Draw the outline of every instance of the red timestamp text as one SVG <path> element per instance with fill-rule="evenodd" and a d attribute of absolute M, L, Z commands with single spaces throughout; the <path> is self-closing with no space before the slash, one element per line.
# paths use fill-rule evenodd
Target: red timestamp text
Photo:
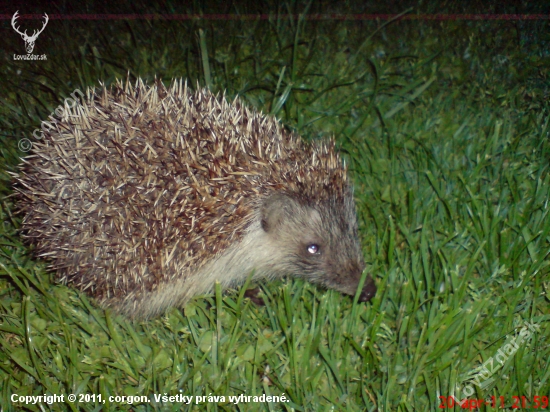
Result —
<path fill-rule="evenodd" d="M 452 396 L 439 396 L 440 401 L 439 408 L 442 409 L 458 407 L 465 409 L 473 410 L 481 407 L 482 406 L 489 406 L 493 408 L 502 408 L 521 409 L 525 408 L 534 409 L 547 409 L 549 406 L 549 396 L 533 396 L 532 398 L 524 396 L 514 396 L 507 398 L 503 396 L 492 396 L 486 399 L 467 399 L 459 400 Z"/>

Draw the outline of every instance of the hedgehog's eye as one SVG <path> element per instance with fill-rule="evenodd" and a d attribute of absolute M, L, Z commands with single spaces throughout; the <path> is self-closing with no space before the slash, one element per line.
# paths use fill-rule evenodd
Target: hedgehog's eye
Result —
<path fill-rule="evenodd" d="M 310 254 L 320 254 L 320 249 L 319 245 L 315 244 L 312 244 L 308 245 L 307 249 Z"/>

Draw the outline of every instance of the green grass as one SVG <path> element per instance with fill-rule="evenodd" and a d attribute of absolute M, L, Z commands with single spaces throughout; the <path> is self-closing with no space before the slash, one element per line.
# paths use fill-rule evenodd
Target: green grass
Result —
<path fill-rule="evenodd" d="M 163 20 L 95 21 L 52 20 L 36 42 L 35 54 L 48 54 L 45 62 L 12 61 L 12 54 L 24 54 L 23 41 L 3 22 L 9 46 L 0 76 L 2 86 L 0 110 L 0 194 L 11 194 L 8 170 L 13 171 L 23 153 L 16 148 L 64 98 L 77 89 L 124 77 L 169 80 L 175 76 L 243 99 L 248 105 L 272 114 L 308 140 L 335 135 L 355 183 L 361 238 L 369 271 L 375 278 L 380 292 L 368 305 L 295 279 L 262 284 L 267 306 L 257 307 L 243 297 L 243 290 L 197 298 L 185 308 L 148 322 L 132 322 L 99 309 L 83 295 L 55 282 L 45 263 L 34 259 L 16 231 L 20 223 L 11 197 L 4 197 L 0 206 L 0 410 L 204 410 L 389 411 L 440 410 L 440 396 L 461 398 L 482 364 L 495 358 L 528 321 L 541 327 L 481 387 L 474 385 L 471 399 L 503 396 L 506 409 L 512 409 L 514 396 L 550 396 L 549 215 L 550 174 L 549 67 L 547 22 L 428 22 L 415 21 L 390 23 L 290 20 L 274 16 L 268 21 L 167 21 Z M 11 395 L 72 394 L 111 396 L 160 395 L 226 396 L 225 402 L 182 404 L 178 402 L 124 404 L 120 402 L 26 405 L 10 402 Z M 231 404 L 227 396 L 284 395 L 289 402 Z M 321 12 L 317 4 L 280 3 L 279 13 Z M 453 11 L 452 5 L 432 5 L 414 7 L 412 13 Z M 167 4 L 174 13 L 199 12 Z M 245 14 L 251 11 L 244 7 L 230 13 Z M 499 410 L 486 405 L 479 410 Z"/>

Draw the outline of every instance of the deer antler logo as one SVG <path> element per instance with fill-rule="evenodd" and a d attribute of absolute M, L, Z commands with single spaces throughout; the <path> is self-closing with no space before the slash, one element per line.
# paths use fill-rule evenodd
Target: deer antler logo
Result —
<path fill-rule="evenodd" d="M 25 42 L 25 47 L 28 54 L 32 53 L 34 48 L 36 39 L 37 39 L 39 34 L 43 31 L 47 24 L 49 20 L 48 15 L 44 13 L 45 20 L 41 29 L 39 30 L 35 30 L 32 36 L 27 36 L 26 31 L 22 33 L 16 25 L 16 20 L 19 16 L 18 15 L 18 11 L 16 11 L 12 18 L 11 23 L 14 30 L 19 34 L 20 34 Z"/>

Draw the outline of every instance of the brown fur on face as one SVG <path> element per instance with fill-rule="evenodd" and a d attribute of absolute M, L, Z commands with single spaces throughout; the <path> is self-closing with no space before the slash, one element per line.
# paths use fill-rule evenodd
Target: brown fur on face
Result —
<path fill-rule="evenodd" d="M 349 295 L 355 295 L 365 266 L 358 239 L 355 211 L 351 191 L 347 191 L 346 196 L 342 198 L 331 198 L 321 201 L 308 201 L 297 196 L 278 194 L 273 195 L 265 200 L 261 212 L 261 225 L 275 246 L 284 257 L 278 262 L 276 272 L 291 274 Z M 376 288 L 370 275 L 366 280 L 359 298 L 362 301 L 368 301 L 376 293 Z"/>

